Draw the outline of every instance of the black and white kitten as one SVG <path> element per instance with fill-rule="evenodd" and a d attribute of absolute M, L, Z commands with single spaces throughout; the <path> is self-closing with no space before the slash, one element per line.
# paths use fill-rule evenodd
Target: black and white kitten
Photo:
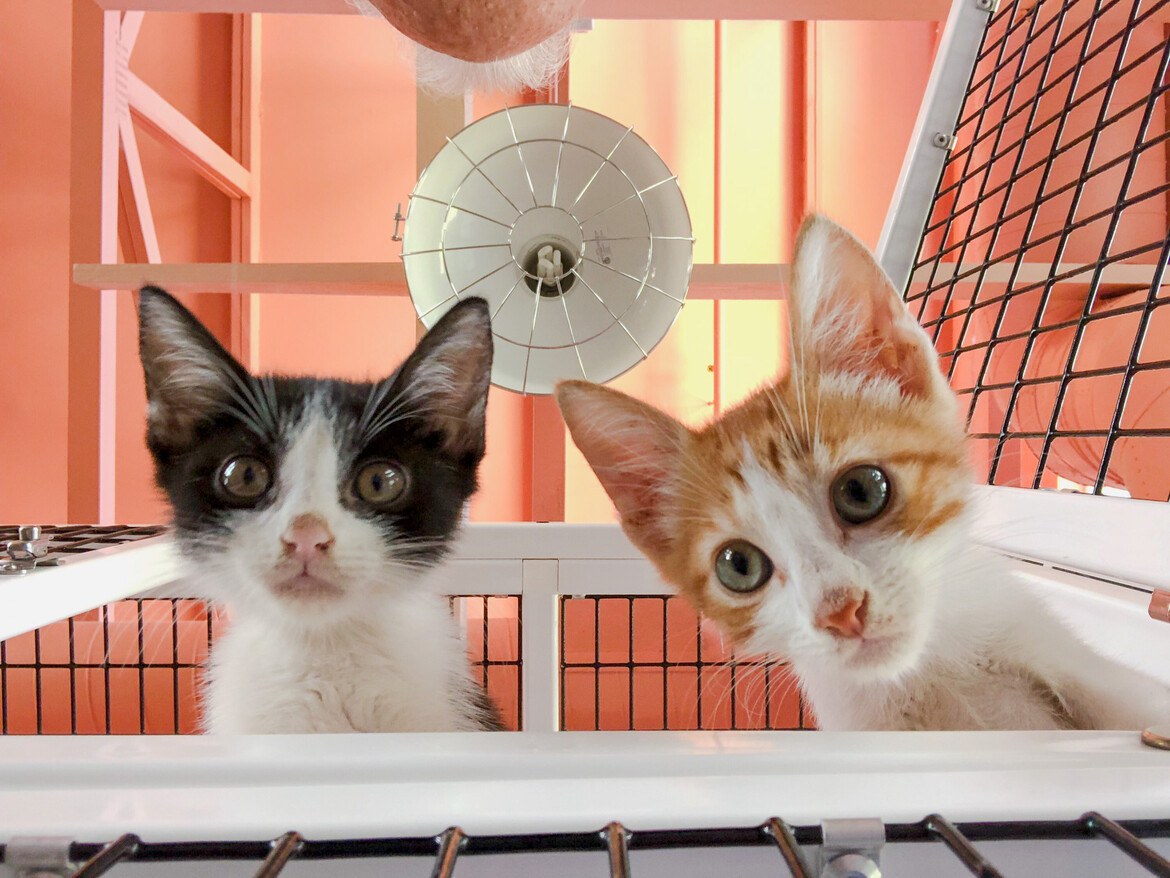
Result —
<path fill-rule="evenodd" d="M 429 592 L 422 582 L 451 546 L 483 456 L 492 344 L 488 307 L 480 298 L 460 302 L 441 319 L 394 374 L 378 383 L 249 374 L 182 305 L 162 290 L 146 287 L 139 293 L 140 348 L 148 402 L 147 442 L 155 462 L 156 480 L 173 507 L 175 532 L 190 583 L 204 596 L 231 606 L 231 625 L 211 651 L 205 726 L 215 733 L 253 733 L 431 731 L 499 728 L 494 712 L 470 677 L 464 647 L 443 597 Z"/>

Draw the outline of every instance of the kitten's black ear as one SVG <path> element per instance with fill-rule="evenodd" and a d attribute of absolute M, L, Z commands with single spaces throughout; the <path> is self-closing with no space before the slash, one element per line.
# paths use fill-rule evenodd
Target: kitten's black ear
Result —
<path fill-rule="evenodd" d="M 600 385 L 575 380 L 559 382 L 556 389 L 557 401 L 575 444 L 585 457 L 617 509 L 623 529 L 633 542 L 652 559 L 661 559 L 671 548 L 671 527 L 666 517 L 676 470 L 690 432 L 688 428 L 660 410 L 620 392 Z"/>
<path fill-rule="evenodd" d="M 949 396 L 931 341 L 909 312 L 893 284 L 865 245 L 842 227 L 826 217 L 814 215 L 805 220 L 797 237 L 790 290 L 790 309 L 794 367 L 894 379 L 906 396 Z"/>
<path fill-rule="evenodd" d="M 404 398 L 412 401 L 415 416 L 423 419 L 429 429 L 442 435 L 444 449 L 452 455 L 480 460 L 485 450 L 485 418 L 491 374 L 493 346 L 488 302 L 480 298 L 470 298 L 455 304 L 424 336 L 393 378 L 395 392 L 390 398 Z"/>
<path fill-rule="evenodd" d="M 139 352 L 144 371 L 148 409 L 148 439 L 152 445 L 176 446 L 191 441 L 194 426 L 208 417 L 227 400 L 235 387 L 247 385 L 247 373 L 192 314 L 172 296 L 159 288 L 147 286 L 139 292 Z"/>

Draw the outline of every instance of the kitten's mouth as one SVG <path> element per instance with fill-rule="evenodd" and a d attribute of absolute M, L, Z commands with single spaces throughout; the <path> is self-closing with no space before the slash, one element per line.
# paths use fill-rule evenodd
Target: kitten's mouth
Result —
<path fill-rule="evenodd" d="M 307 600 L 333 599 L 341 596 L 344 592 L 337 584 L 309 572 L 306 568 L 300 572 L 275 582 L 271 584 L 270 588 L 278 597 Z"/>
<path fill-rule="evenodd" d="M 854 643 L 854 648 L 848 659 L 849 663 L 857 665 L 868 665 L 882 662 L 889 658 L 897 651 L 899 638 L 895 636 L 882 636 L 880 637 L 860 637 Z"/>

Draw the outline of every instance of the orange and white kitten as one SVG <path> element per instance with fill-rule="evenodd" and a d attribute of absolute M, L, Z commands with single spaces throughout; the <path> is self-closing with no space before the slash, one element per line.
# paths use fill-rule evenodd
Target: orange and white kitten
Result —
<path fill-rule="evenodd" d="M 661 573 L 743 650 L 790 661 L 823 729 L 988 729 L 1137 728 L 1170 717 L 1170 691 L 1158 682 L 1092 652 L 992 553 L 973 545 L 967 523 L 971 480 L 956 399 L 939 370 L 934 349 L 869 251 L 844 229 L 823 217 L 812 217 L 799 232 L 790 291 L 791 369 L 777 384 L 759 390 L 708 426 L 695 431 L 642 402 L 605 387 L 577 381 L 561 383 L 556 395 L 572 435 L 617 507 L 624 530 Z"/>

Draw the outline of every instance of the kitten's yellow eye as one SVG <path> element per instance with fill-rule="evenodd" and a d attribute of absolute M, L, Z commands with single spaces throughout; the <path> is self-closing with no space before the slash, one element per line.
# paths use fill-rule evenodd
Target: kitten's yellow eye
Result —
<path fill-rule="evenodd" d="M 871 464 L 853 466 L 839 475 L 833 484 L 831 491 L 831 499 L 836 514 L 842 522 L 852 525 L 867 523 L 881 515 L 889 503 L 891 491 L 890 481 L 883 469 Z"/>
<path fill-rule="evenodd" d="M 738 593 L 748 593 L 759 589 L 771 579 L 774 569 L 772 562 L 764 552 L 750 542 L 743 540 L 733 540 L 723 545 L 715 555 L 715 573 L 722 585 L 731 591 Z"/>
<path fill-rule="evenodd" d="M 407 486 L 405 473 L 389 461 L 376 461 L 367 464 L 360 469 L 354 483 L 354 489 L 359 498 L 368 504 L 378 507 L 385 507 L 392 504 L 403 496 Z"/>
<path fill-rule="evenodd" d="M 228 459 L 220 468 L 217 479 L 219 487 L 231 500 L 248 502 L 257 500 L 265 494 L 271 485 L 271 477 L 269 469 L 266 464 L 256 458 L 247 456 L 240 456 Z"/>

